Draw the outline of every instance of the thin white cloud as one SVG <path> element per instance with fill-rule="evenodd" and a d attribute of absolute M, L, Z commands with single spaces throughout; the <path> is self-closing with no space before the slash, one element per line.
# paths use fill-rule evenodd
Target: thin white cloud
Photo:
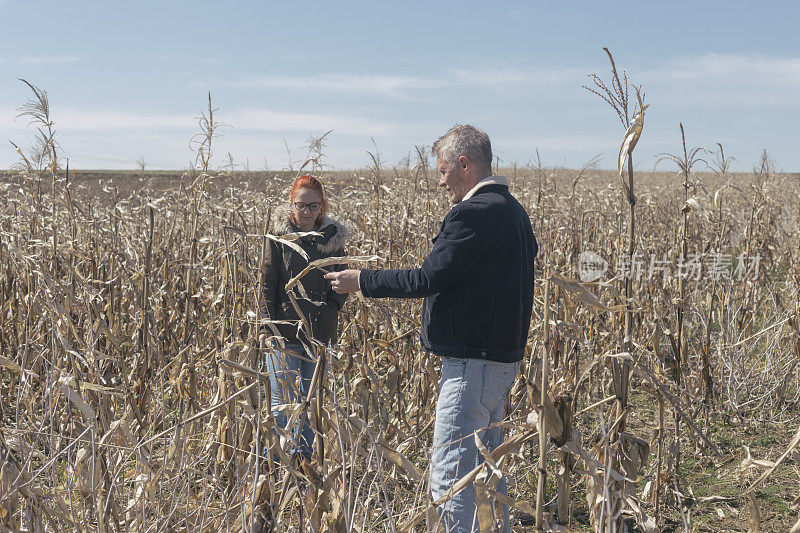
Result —
<path fill-rule="evenodd" d="M 332 91 L 346 93 L 365 93 L 378 94 L 401 99 L 410 99 L 412 92 L 443 88 L 480 86 L 504 90 L 510 87 L 521 87 L 542 84 L 556 84 L 578 80 L 584 74 L 585 69 L 566 67 L 551 69 L 496 69 L 474 70 L 455 70 L 443 76 L 402 76 L 380 75 L 361 75 L 342 73 L 334 73 L 311 77 L 300 76 L 296 77 L 286 76 L 271 77 L 263 76 L 251 77 L 229 82 L 229 86 L 247 89 L 261 89 L 268 88 L 305 90 L 313 92 Z"/>
<path fill-rule="evenodd" d="M 231 86 L 250 89 L 270 88 L 287 89 L 303 89 L 317 92 L 325 91 L 375 93 L 401 98 L 407 97 L 404 91 L 435 88 L 444 86 L 443 80 L 431 78 L 407 76 L 329 74 L 313 77 L 268 77 L 260 76 L 238 80 L 230 83 Z"/>
<path fill-rule="evenodd" d="M 66 55 L 55 55 L 51 56 L 22 56 L 17 59 L 17 63 L 22 64 L 60 64 L 71 63 L 77 61 L 79 57 Z"/>
<path fill-rule="evenodd" d="M 173 115 L 165 114 L 153 115 L 114 111 L 100 111 L 69 108 L 54 112 L 54 119 L 59 130 L 86 131 L 100 131 L 120 129 L 172 129 L 192 127 L 196 123 L 196 119 L 190 115 Z"/>
<path fill-rule="evenodd" d="M 238 110 L 228 114 L 227 121 L 233 128 L 263 131 L 297 131 L 306 132 L 333 129 L 337 134 L 358 135 L 384 135 L 393 132 L 396 127 L 394 123 L 350 115 L 340 115 L 298 112 L 286 112 L 267 109 L 251 109 Z"/>
<path fill-rule="evenodd" d="M 605 134 L 587 127 L 603 106 L 579 89 L 587 72 L 607 73 L 606 65 L 554 68 L 512 68 L 499 62 L 497 68 L 475 66 L 472 70 L 449 70 L 403 75 L 361 75 L 334 73 L 318 76 L 246 77 L 226 82 L 232 99 L 248 88 L 273 88 L 280 91 L 330 92 L 341 105 L 328 108 L 281 107 L 236 107 L 223 104 L 219 119 L 230 126 L 218 145 L 218 153 L 232 152 L 237 159 L 250 157 L 253 168 L 265 157 L 277 168 L 287 156 L 283 151 L 283 138 L 292 146 L 293 156 L 300 154 L 308 134 L 334 130 L 328 152 L 334 165 L 345 167 L 362 164 L 371 145 L 369 138 L 373 137 L 389 162 L 398 159 L 416 144 L 429 142 L 451 122 L 463 120 L 464 109 L 444 101 L 441 110 L 427 107 L 423 116 L 407 101 L 424 98 L 445 98 L 460 95 L 473 99 L 490 91 L 499 96 L 487 99 L 479 122 L 488 129 L 495 116 L 493 143 L 503 160 L 525 159 L 538 147 L 547 160 L 557 161 L 566 156 L 573 167 L 600 152 L 606 156 L 601 166 L 612 167 L 622 133 L 611 114 L 603 117 L 610 131 Z M 711 109 L 688 125 L 692 143 L 712 146 L 719 133 L 728 133 L 724 145 L 738 145 L 734 155 L 744 161 L 751 158 L 747 149 L 755 141 L 739 122 L 763 123 L 758 114 L 764 106 L 773 106 L 768 112 L 783 110 L 787 121 L 800 103 L 800 58 L 749 54 L 705 54 L 688 57 L 663 58 L 642 68 L 627 69 L 633 81 L 644 84 L 651 108 L 637 163 L 651 168 L 653 153 L 674 150 L 679 137 L 677 120 L 690 120 L 699 109 Z M 155 165 L 181 166 L 190 156 L 187 140 L 198 130 L 195 112 L 167 108 L 162 115 L 150 110 L 147 114 L 131 112 L 132 107 L 114 109 L 63 107 L 59 101 L 53 111 L 66 150 L 76 150 L 76 156 L 96 152 L 101 157 L 133 162 L 143 152 Z M 536 123 L 517 129 L 503 126 L 503 117 L 514 117 L 513 113 L 534 115 L 536 110 L 529 102 L 561 106 L 568 97 L 571 110 L 549 126 Z M 9 138 L 26 145 L 31 136 L 25 119 L 19 119 L 13 106 L 0 107 L 0 140 Z M 367 95 L 396 100 L 390 106 L 375 106 L 348 114 L 348 104 L 357 105 Z M 780 150 L 793 153 L 766 129 L 758 143 L 777 150 L 776 158 L 785 159 Z"/>
<path fill-rule="evenodd" d="M 10 106 L 0 107 L 0 124 L 8 125 L 13 123 L 17 119 L 18 111 L 14 108 Z"/>
<path fill-rule="evenodd" d="M 462 70 L 453 72 L 454 81 L 451 85 L 482 86 L 487 86 L 501 89 L 510 86 L 524 87 L 549 84 L 574 83 L 581 80 L 585 75 L 588 68 L 564 67 L 560 68 L 508 69 Z"/>
<path fill-rule="evenodd" d="M 751 106 L 766 106 L 797 105 L 800 101 L 800 57 L 787 57 L 753 54 L 705 54 L 700 56 L 669 59 L 659 66 L 641 71 L 636 75 L 645 85 L 646 91 L 653 101 L 682 106 L 701 105 L 705 107 L 735 107 L 739 109 Z"/>
<path fill-rule="evenodd" d="M 498 137 L 492 140 L 492 144 L 500 150 L 504 149 L 514 151 L 521 149 L 528 149 L 534 152 L 536 148 L 550 152 L 562 152 L 583 151 L 604 152 L 619 146 L 616 139 L 605 138 L 598 136 L 576 134 L 574 135 L 552 135 L 532 136 Z"/>
<path fill-rule="evenodd" d="M 392 122 L 346 114 L 334 114 L 282 111 L 265 108 L 243 108 L 228 111 L 218 116 L 220 121 L 236 130 L 245 130 L 269 132 L 311 132 L 333 130 L 338 134 L 351 135 L 389 135 L 397 132 L 401 128 Z M 188 114 L 143 114 L 112 110 L 99 110 L 72 108 L 61 108 L 53 112 L 57 130 L 63 132 L 99 132 L 133 130 L 143 130 L 153 132 L 168 130 L 189 130 L 193 131 L 197 129 L 197 116 Z M 23 129 L 26 124 L 16 117 L 18 113 L 13 107 L 2 107 L 0 111 L 0 122 L 13 129 Z"/>
<path fill-rule="evenodd" d="M 701 56 L 675 59 L 668 62 L 663 66 L 644 72 L 647 77 L 656 80 L 687 80 L 696 79 L 731 78 L 759 82 L 776 82 L 795 85 L 800 84 L 800 57 L 784 57 L 754 54 L 743 54 L 739 55 L 725 54 L 705 54 Z"/>

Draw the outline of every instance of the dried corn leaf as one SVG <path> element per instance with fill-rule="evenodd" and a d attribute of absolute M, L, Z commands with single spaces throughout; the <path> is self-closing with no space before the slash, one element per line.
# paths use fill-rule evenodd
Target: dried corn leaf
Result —
<path fill-rule="evenodd" d="M 0 366 L 7 368 L 12 371 L 19 373 L 23 371 L 22 367 L 16 363 L 6 357 L 0 356 Z"/>
<path fill-rule="evenodd" d="M 745 494 L 750 494 L 753 489 L 775 471 L 775 470 L 787 456 L 789 456 L 794 449 L 800 444 L 800 426 L 798 429 L 787 449 L 775 463 L 755 481 L 748 488 L 745 492 Z"/>
<path fill-rule="evenodd" d="M 572 294 L 575 294 L 581 302 L 599 311 L 607 311 L 608 307 L 604 304 L 582 284 L 578 281 L 567 278 L 557 273 L 553 273 L 553 280 L 564 290 Z"/>
<path fill-rule="evenodd" d="M 18 482 L 17 471 L 13 464 L 4 457 L 0 456 L 0 526 L 13 527 L 16 521 L 14 517 L 18 510 L 19 506 L 19 493 L 16 487 Z"/>
<path fill-rule="evenodd" d="M 746 453 L 746 457 L 740 462 L 739 469 L 740 475 L 744 475 L 751 469 L 754 467 L 770 468 L 775 466 L 775 463 L 770 461 L 753 459 L 752 457 L 750 448 L 748 446 L 744 446 Z"/>
<path fill-rule="evenodd" d="M 475 477 L 474 484 L 476 507 L 476 512 L 481 532 L 497 532 L 498 528 L 494 516 L 492 501 L 489 495 L 486 483 L 491 476 L 486 464 L 479 471 Z"/>
<path fill-rule="evenodd" d="M 268 234 L 264 236 L 264 237 L 275 242 L 285 245 L 296 252 L 301 255 L 304 259 L 309 260 L 309 256 L 302 247 L 295 243 L 289 238 L 294 237 L 294 241 L 295 240 L 300 237 L 294 234 L 288 235 L 283 235 L 282 237 L 278 237 L 273 235 Z"/>
<path fill-rule="evenodd" d="M 68 400 L 75 405 L 75 406 L 83 415 L 89 425 L 95 426 L 96 416 L 95 412 L 75 390 L 66 383 L 61 385 L 61 391 Z"/>
<path fill-rule="evenodd" d="M 502 504 L 515 509 L 532 516 L 536 514 L 535 508 L 527 502 L 523 500 L 517 500 L 493 490 L 489 490 L 488 492 L 491 497 Z"/>
<path fill-rule="evenodd" d="M 475 432 L 473 436 L 477 448 L 483 457 L 491 472 L 493 477 L 495 477 L 499 480 L 503 474 L 491 454 L 491 453 L 480 438 L 478 432 Z"/>
<path fill-rule="evenodd" d="M 77 451 L 76 456 L 75 463 L 72 468 L 75 484 L 75 489 L 84 497 L 95 493 L 100 484 L 101 467 L 98 458 L 90 448 L 82 447 Z"/>
<path fill-rule="evenodd" d="M 644 105 L 642 109 L 634 116 L 624 136 L 620 147 L 618 159 L 618 173 L 622 177 L 624 167 L 629 155 L 632 153 L 643 131 L 644 117 L 645 111 L 650 105 Z"/>
<path fill-rule="evenodd" d="M 800 519 L 798 519 L 798 520 L 793 526 L 790 531 L 790 533 L 800 533 Z"/>
<path fill-rule="evenodd" d="M 338 264 L 346 264 L 352 262 L 366 262 L 375 261 L 381 259 L 377 256 L 339 257 L 334 256 L 320 259 L 311 262 L 300 272 L 285 284 L 285 290 L 287 291 L 291 290 L 294 285 L 311 270 L 317 268 L 321 269 L 327 266 Z"/>

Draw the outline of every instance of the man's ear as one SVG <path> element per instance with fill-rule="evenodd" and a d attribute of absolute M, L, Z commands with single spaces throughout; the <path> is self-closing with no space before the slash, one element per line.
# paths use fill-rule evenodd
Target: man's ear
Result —
<path fill-rule="evenodd" d="M 461 155 L 458 160 L 463 169 L 466 169 L 471 163 L 468 157 L 464 155 Z"/>

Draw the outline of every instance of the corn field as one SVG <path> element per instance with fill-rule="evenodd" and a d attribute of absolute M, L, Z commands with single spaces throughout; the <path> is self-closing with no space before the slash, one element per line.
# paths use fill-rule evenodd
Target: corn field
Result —
<path fill-rule="evenodd" d="M 319 352 L 320 376 L 313 400 L 290 406 L 292 418 L 308 412 L 319 442 L 312 463 L 301 468 L 290 456 L 292 433 L 279 430 L 274 442 L 263 355 L 257 347 L 259 270 L 273 211 L 285 202 L 296 173 L 211 170 L 211 102 L 199 169 L 171 175 L 148 172 L 95 176 L 62 169 L 51 156 L 47 165 L 28 164 L 3 175 L 0 190 L 0 531 L 250 531 L 254 526 L 277 531 L 434 531 L 437 517 L 427 487 L 427 468 L 439 379 L 438 358 L 419 350 L 419 301 L 349 299 L 339 316 L 339 343 Z M 534 530 L 538 510 L 542 529 L 558 531 L 649 531 L 790 530 L 799 517 L 792 506 L 800 489 L 798 416 L 800 412 L 800 177 L 776 171 L 766 152 L 751 173 L 730 173 L 720 145 L 716 164 L 699 173 L 674 174 L 671 169 L 637 174 L 635 255 L 627 256 L 627 199 L 614 172 L 545 167 L 540 163 L 499 169 L 528 213 L 540 246 L 534 313 L 526 358 L 508 399 L 504 444 L 492 452 L 481 447 L 486 460 L 453 488 L 475 485 L 481 528 L 492 531 L 492 500 L 511 505 L 514 530 Z M 440 190 L 425 148 L 406 164 L 389 168 L 374 154 L 371 165 L 356 171 L 321 172 L 335 212 L 355 230 L 347 254 L 383 268 L 419 266 L 450 205 Z M 581 268 L 588 251 L 608 265 L 598 278 L 587 282 Z M 615 388 L 616 364 L 631 375 L 623 404 Z M 263 448 L 272 441 L 274 465 L 266 472 Z M 508 498 L 494 491 L 501 474 L 509 480 Z"/>

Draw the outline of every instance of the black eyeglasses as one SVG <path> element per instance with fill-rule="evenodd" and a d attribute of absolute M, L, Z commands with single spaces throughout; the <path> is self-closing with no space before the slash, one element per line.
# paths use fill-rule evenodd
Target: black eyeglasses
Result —
<path fill-rule="evenodd" d="M 307 203 L 299 202 L 294 202 L 293 205 L 294 209 L 299 212 L 303 212 L 307 209 L 311 212 L 315 212 L 319 210 L 321 206 L 320 202 Z"/>

